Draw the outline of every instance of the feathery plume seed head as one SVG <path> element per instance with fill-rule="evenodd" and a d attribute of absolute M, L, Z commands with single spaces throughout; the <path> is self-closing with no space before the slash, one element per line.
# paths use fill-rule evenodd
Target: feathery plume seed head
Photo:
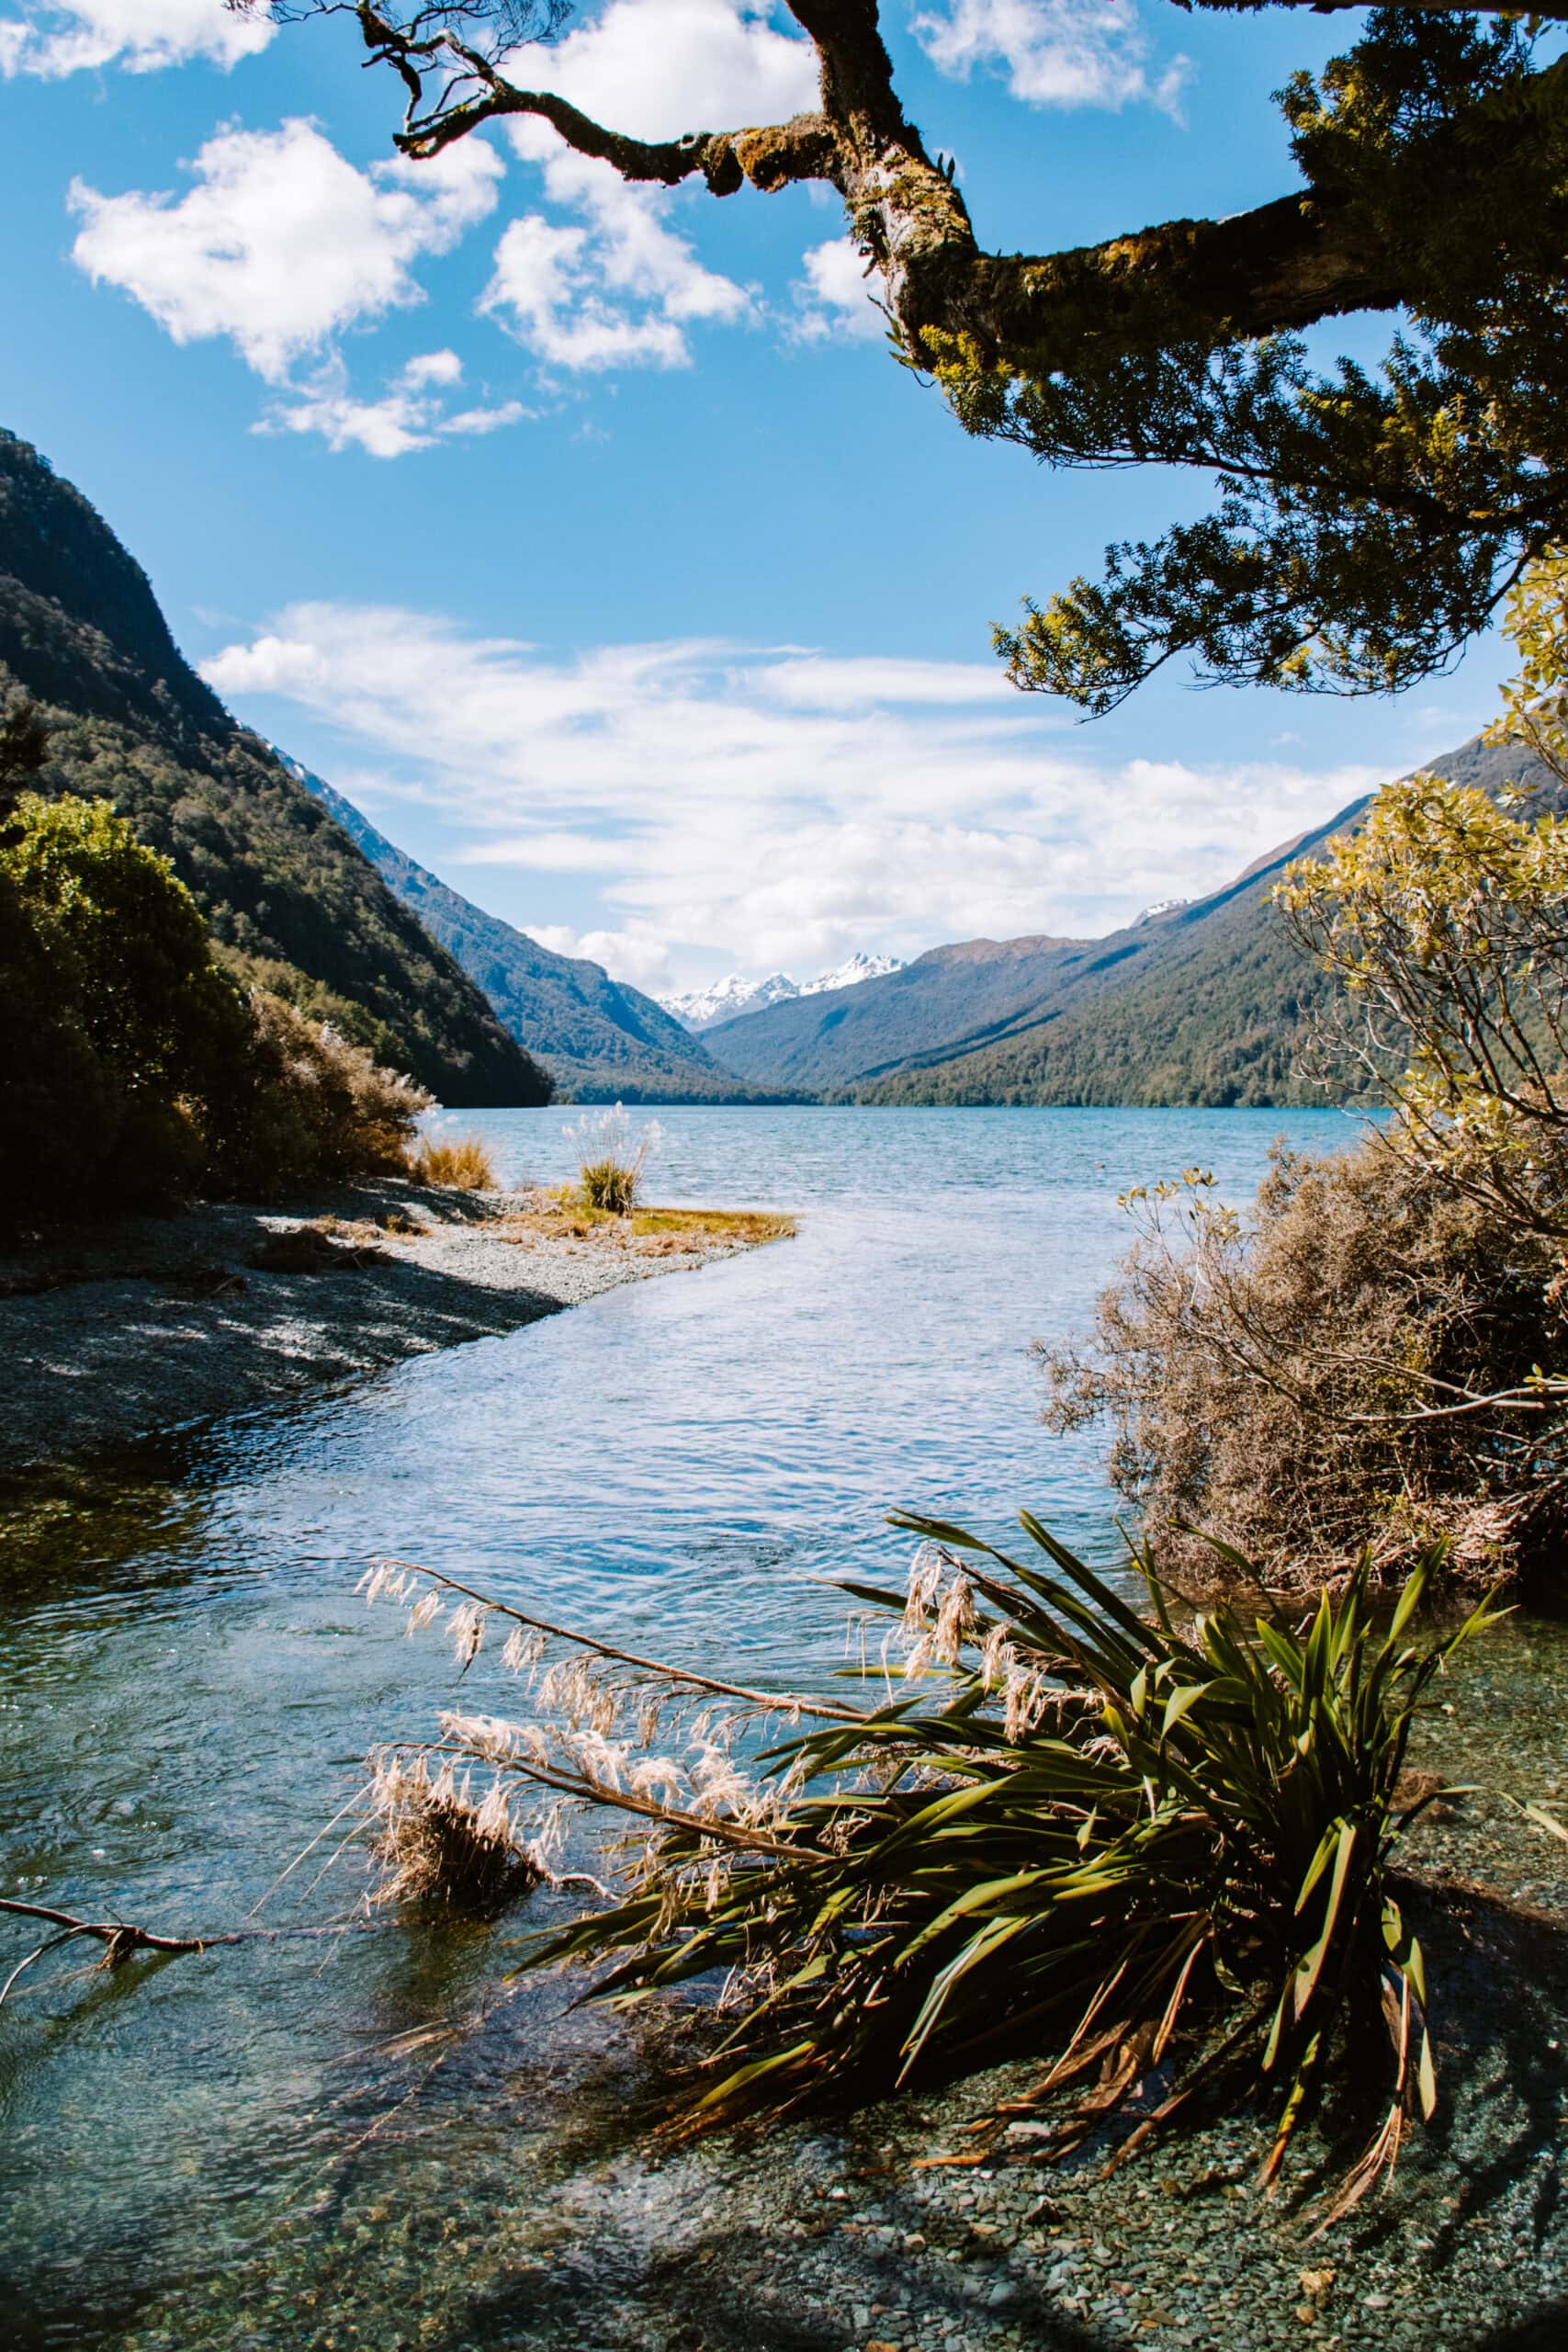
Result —
<path fill-rule="evenodd" d="M 447 1634 L 459 1667 L 466 1669 L 481 1649 L 490 1610 L 482 1605 L 468 1601 L 461 1601 L 453 1606 L 447 1620 Z"/>

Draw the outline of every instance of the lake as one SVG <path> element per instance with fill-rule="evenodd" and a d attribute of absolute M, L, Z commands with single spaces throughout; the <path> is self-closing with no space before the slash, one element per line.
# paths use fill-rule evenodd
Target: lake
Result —
<path fill-rule="evenodd" d="M 820 1679 L 841 1657 L 844 1605 L 828 1579 L 902 1574 L 910 1545 L 881 1522 L 897 1504 L 998 1530 L 1022 1503 L 1100 1562 L 1119 1556 L 1099 1436 L 1047 1437 L 1029 1342 L 1080 1327 L 1130 1233 L 1118 1193 L 1198 1163 L 1238 1203 L 1257 1187 L 1272 1138 L 1337 1148 L 1354 1130 L 1335 1113 L 687 1109 L 664 1112 L 650 1198 L 799 1211 L 799 1238 L 728 1263 L 631 1286 L 518 1333 L 417 1361 L 345 1392 L 240 1417 L 12 1510 L 0 1600 L 1 1891 L 188 1932 L 236 1926 L 357 1788 L 373 1742 L 424 1730 L 451 1685 L 450 1656 L 353 1597 L 367 1559 L 394 1550 L 637 1646 L 756 1679 Z M 463 2345 L 476 2260 L 547 2230 L 551 2175 L 574 2136 L 609 2126 L 650 2053 L 625 2031 L 566 2010 L 554 1985 L 507 1996 L 504 1922 L 281 1939 L 105 1974 L 66 1949 L 29 1971 L 0 2018 L 0 2199 L 15 2342 L 240 2348 L 338 2342 Z M 277 1927 L 346 1917 L 364 1882 L 334 1831 L 258 1915 Z M 463 1115 L 492 1143 L 507 1180 L 554 1181 L 571 1166 L 559 1111 Z M 413 2282 L 434 2336 L 408 2317 Z M 6 1923 L 7 1968 L 29 1940 Z"/>

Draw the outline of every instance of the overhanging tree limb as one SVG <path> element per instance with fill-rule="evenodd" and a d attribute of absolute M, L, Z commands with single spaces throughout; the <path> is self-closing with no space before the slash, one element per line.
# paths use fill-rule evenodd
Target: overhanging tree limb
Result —
<path fill-rule="evenodd" d="M 631 182 L 673 187 L 698 179 L 716 196 L 821 182 L 841 196 L 851 235 L 879 277 L 905 363 L 936 378 L 968 431 L 1018 439 L 1052 465 L 1163 462 L 1216 472 L 1222 503 L 1208 520 L 1146 547 L 1112 548 L 1100 583 L 1077 582 L 1000 641 L 1014 678 L 1105 709 L 1177 651 L 1193 656 L 1208 676 L 1346 691 L 1390 691 L 1440 668 L 1487 617 L 1525 563 L 1568 531 L 1568 65 L 1535 63 L 1534 34 L 1504 10 L 1483 17 L 1430 0 L 1376 10 L 1349 54 L 1280 93 L 1302 185 L 1231 219 L 1171 219 L 1079 249 L 1012 255 L 984 251 L 953 179 L 904 114 L 874 0 L 788 0 L 817 60 L 818 107 L 781 123 L 637 139 L 513 75 L 521 47 L 552 39 L 565 18 L 561 0 L 281 0 L 276 14 L 353 16 L 371 62 L 398 74 L 407 103 L 394 142 L 410 158 L 434 157 L 486 124 L 531 118 Z M 1410 322 L 1381 378 L 1346 366 L 1325 377 L 1288 338 L 1326 319 L 1397 311 Z M 1201 7 L 1250 9 L 1264 0 L 1196 0 Z M 1534 21 L 1568 19 L 1565 0 Z M 1334 9 L 1342 0 L 1276 0 Z"/>

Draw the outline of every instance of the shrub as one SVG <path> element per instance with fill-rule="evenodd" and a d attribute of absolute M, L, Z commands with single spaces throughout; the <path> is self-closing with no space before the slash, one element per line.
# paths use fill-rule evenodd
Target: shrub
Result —
<path fill-rule="evenodd" d="M 624 1105 L 617 1103 L 611 1109 L 591 1114 L 563 1130 L 575 1148 L 579 1162 L 581 1195 L 583 1206 L 616 1216 L 629 1215 L 639 1197 L 644 1165 L 662 1136 L 657 1122 L 650 1122 L 634 1137 Z"/>
<path fill-rule="evenodd" d="M 74 1007 L 93 1046 L 118 1074 L 128 1093 L 144 1095 L 162 1104 L 207 1101 L 245 1046 L 248 1023 L 242 995 L 216 965 L 202 916 L 166 859 L 147 849 L 105 802 L 26 795 L 19 804 L 17 828 L 2 854 L 49 956 L 73 978 Z"/>
<path fill-rule="evenodd" d="M 214 1108 L 247 1054 L 251 1018 L 239 993 L 214 964 L 202 919 L 166 861 L 143 846 L 104 803 L 23 795 L 0 842 L 0 1012 L 8 1042 L 0 1087 L 0 1211 L 10 1217 L 84 1207 L 109 1190 L 124 1204 L 158 1204 L 187 1191 L 202 1173 Z"/>
<path fill-rule="evenodd" d="M 872 1709 L 757 1691 L 651 1664 L 459 1589 L 446 1630 L 465 1665 L 482 1646 L 491 1612 L 513 1622 L 502 1663 L 536 1678 L 539 1721 L 445 1713 L 438 1752 L 446 1769 L 489 1765 L 503 1808 L 509 1791 L 635 1817 L 642 1833 L 610 1905 L 524 1945 L 525 1968 L 576 1960 L 600 1967 L 591 1997 L 623 2005 L 701 1979 L 723 1979 L 733 2024 L 686 2093 L 675 2128 L 688 2131 L 849 2089 L 884 2093 L 931 2062 L 967 2062 L 1043 2034 L 1053 2063 L 1008 2112 L 1051 2115 L 1046 2152 L 1065 2152 L 1108 2120 L 1153 2076 L 1159 2095 L 1120 2154 L 1205 2099 L 1271 2091 L 1280 2119 L 1264 2177 L 1275 2177 L 1305 2099 L 1353 2043 L 1363 2084 L 1368 2035 L 1382 2039 L 1382 2120 L 1335 2204 L 1342 2211 L 1393 2167 L 1408 2120 L 1431 2114 L 1435 2093 L 1421 1954 L 1395 1904 L 1388 1859 L 1413 1814 L 1397 1790 L 1411 1728 L 1434 1674 L 1489 1611 L 1426 1651 L 1406 1639 L 1433 1562 L 1415 1570 L 1384 1632 L 1368 1615 L 1368 1564 L 1300 1630 L 1222 1607 L 1179 1633 L 1167 1590 L 1145 1556 L 1152 1615 L 1146 1619 L 1025 1515 L 1032 1559 L 1015 1560 L 948 1524 L 900 1518 L 923 1538 L 906 1594 L 849 1587 L 863 1603 L 899 1615 L 907 1647 L 901 1688 L 883 1660 L 858 1670 L 887 1694 Z M 411 1630 L 440 1615 L 447 1579 L 388 1566 L 367 1581 L 409 1607 Z M 817 1718 L 742 1772 L 728 1752 L 738 1727 L 764 1715 Z M 681 1760 L 680 1719 L 701 1708 L 702 1717 Z"/>
<path fill-rule="evenodd" d="M 113 1153 L 122 1123 L 125 1095 L 111 1069 L 92 1045 L 76 1008 L 71 964 L 49 955 L 17 885 L 0 858 L 0 1036 L 6 1041 L 0 1067 L 0 1220 L 91 1196 L 102 1170 Z"/>
<path fill-rule="evenodd" d="M 473 1191 L 492 1191 L 499 1188 L 498 1175 L 487 1147 L 479 1137 L 468 1136 L 447 1141 L 422 1140 L 409 1160 L 409 1172 L 418 1183 Z"/>
<path fill-rule="evenodd" d="M 144 846 L 105 802 L 22 796 L 0 842 L 0 1020 L 8 1046 L 0 1084 L 0 1214 L 11 1220 L 98 1206 L 162 1205 L 198 1189 L 257 1193 L 400 1170 L 425 1096 L 335 1035 L 261 989 L 245 995 L 217 962 L 201 915 L 167 861 Z"/>
<path fill-rule="evenodd" d="M 1404 1159 L 1485 1204 L 1507 1227 L 1568 1242 L 1568 1001 L 1562 985 L 1568 956 L 1568 819 L 1549 813 L 1526 820 L 1499 808 L 1485 793 L 1424 775 L 1382 789 L 1359 832 L 1330 842 L 1325 856 L 1292 863 L 1273 894 L 1289 931 L 1339 987 L 1314 1025 L 1308 1058 L 1330 1084 L 1371 1085 L 1395 1110 L 1389 1138 Z"/>
<path fill-rule="evenodd" d="M 405 1173 L 419 1115 L 430 1106 L 430 1098 L 412 1082 L 375 1063 L 367 1051 L 309 1019 L 282 1000 L 258 990 L 249 1001 L 253 1027 L 250 1048 L 224 1106 L 223 1130 L 210 1173 L 214 1186 L 233 1193 L 270 1194 L 320 1183 L 349 1182 L 382 1175 Z"/>
<path fill-rule="evenodd" d="M 1109 1469 L 1178 1575 L 1213 1571 L 1215 1558 L 1195 1527 L 1223 1526 L 1271 1584 L 1314 1584 L 1347 1572 L 1368 1537 L 1379 1569 L 1394 1573 L 1441 1536 L 1454 1574 L 1488 1578 L 1554 1566 L 1565 1529 L 1568 1464 L 1562 1399 L 1534 1369 L 1562 1359 L 1568 1331 L 1555 1251 L 1373 1136 L 1350 1155 L 1318 1161 L 1277 1148 L 1250 1223 L 1213 1202 L 1204 1174 L 1130 1196 L 1145 1227 L 1099 1307 L 1091 1336 L 1072 1347 L 1037 1349 L 1052 1387 L 1045 1419 L 1058 1430 L 1108 1418 L 1115 1433 Z"/>

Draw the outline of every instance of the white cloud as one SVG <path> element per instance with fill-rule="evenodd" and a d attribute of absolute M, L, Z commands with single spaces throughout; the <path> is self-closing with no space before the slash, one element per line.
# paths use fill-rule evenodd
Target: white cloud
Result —
<path fill-rule="evenodd" d="M 752 311 L 750 292 L 707 268 L 660 217 L 669 197 L 624 182 L 610 165 L 569 151 L 544 125 L 530 121 L 513 129 L 518 152 L 540 165 L 547 198 L 580 214 L 578 223 L 561 227 L 535 213 L 511 222 L 497 245 L 494 273 L 480 304 L 549 366 L 589 373 L 628 364 L 671 368 L 690 364 L 686 330 L 695 322 L 734 322 Z"/>
<path fill-rule="evenodd" d="M 667 941 L 649 926 L 634 922 L 614 929 L 578 930 L 567 925 L 532 923 L 529 934 L 556 954 L 590 960 L 602 966 L 615 977 L 652 995 L 676 993 L 683 980 Z"/>
<path fill-rule="evenodd" d="M 524 119 L 512 128 L 517 152 L 542 170 L 545 196 L 558 217 L 531 214 L 511 223 L 502 238 L 483 307 L 548 366 L 584 374 L 629 365 L 670 368 L 691 364 L 690 328 L 698 323 L 738 323 L 756 314 L 752 292 L 703 266 L 689 242 L 667 224 L 682 196 L 651 187 L 627 185 L 607 165 L 572 153 L 542 121 Z M 529 77 L 615 129 L 649 139 L 780 120 L 818 103 L 817 62 L 809 43 L 778 29 L 773 0 L 614 0 L 597 17 L 553 47 L 530 54 Z"/>
<path fill-rule="evenodd" d="M 868 272 L 865 259 L 850 239 L 838 237 L 808 249 L 803 257 L 806 277 L 794 289 L 798 306 L 789 330 L 795 339 L 811 343 L 837 339 L 880 341 L 888 334 L 887 322 L 877 305 L 885 292 L 879 272 Z"/>
<path fill-rule="evenodd" d="M 342 360 L 334 356 L 306 385 L 293 387 L 253 430 L 264 434 L 319 434 L 334 452 L 355 447 L 375 458 L 390 458 L 433 446 L 442 438 L 484 435 L 521 421 L 529 412 L 517 401 L 450 411 L 444 399 L 461 380 L 463 370 L 456 353 L 445 349 L 413 357 L 393 377 L 379 400 L 356 399 L 349 390 Z"/>
<path fill-rule="evenodd" d="M 1174 113 L 1190 69 L 1187 59 L 1178 56 L 1151 76 L 1148 40 L 1132 0 L 949 0 L 946 7 L 919 13 L 911 19 L 911 31 L 941 72 L 965 80 L 976 66 L 1005 74 L 1012 96 L 1035 105 L 1119 108 L 1130 102 L 1149 102 Z"/>
<path fill-rule="evenodd" d="M 224 6 L 223 0 L 41 0 L 19 16 L 0 19 L 0 73 L 56 78 L 116 63 L 130 71 L 150 71 L 199 57 L 228 68 L 265 49 L 276 29 L 265 9 L 243 17 Z"/>
<path fill-rule="evenodd" d="M 780 121 L 816 107 L 819 97 L 816 53 L 806 40 L 777 30 L 770 0 L 614 0 L 597 17 L 549 50 L 530 54 L 529 82 L 558 93 L 598 121 L 635 136 L 656 139 Z"/>
<path fill-rule="evenodd" d="M 344 770 L 396 779 L 367 794 L 442 828 L 441 847 L 423 854 L 535 933 L 660 988 L 714 966 L 816 970 L 860 946 L 912 954 L 942 939 L 1107 931 L 1157 898 L 1201 895 L 1381 780 L 1370 767 L 1317 772 L 1269 759 L 1229 763 L 1098 760 L 1064 741 L 1053 707 L 1014 695 L 978 664 L 833 658 L 697 641 L 605 647 L 561 660 L 510 639 L 475 639 L 427 615 L 321 604 L 290 608 L 269 631 L 228 648 L 205 667 L 209 681 L 287 741 L 292 707 L 340 732 Z"/>
<path fill-rule="evenodd" d="M 309 119 L 293 119 L 275 131 L 221 130 L 203 145 L 190 168 L 197 184 L 179 198 L 167 192 L 103 196 L 79 180 L 73 184 L 71 205 L 83 221 L 73 257 L 96 281 L 113 284 L 131 294 L 178 343 L 227 335 L 257 374 L 281 383 L 292 363 L 354 323 L 423 300 L 410 266 L 422 255 L 443 253 L 494 208 L 503 164 L 485 141 L 470 138 L 427 164 L 389 161 L 361 174 Z"/>

